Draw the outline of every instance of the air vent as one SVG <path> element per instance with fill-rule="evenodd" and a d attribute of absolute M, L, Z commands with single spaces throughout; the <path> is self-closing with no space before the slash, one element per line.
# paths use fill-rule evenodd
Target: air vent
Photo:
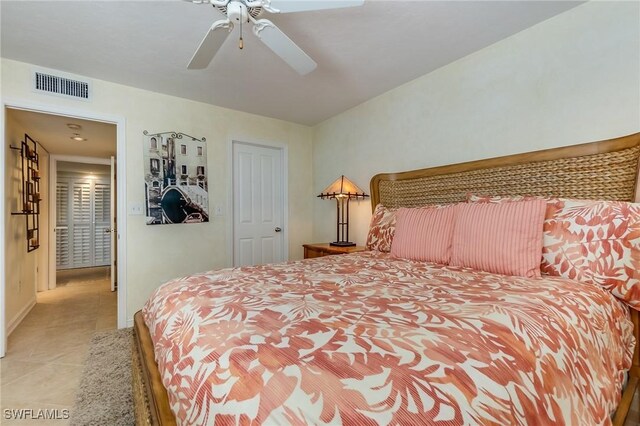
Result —
<path fill-rule="evenodd" d="M 44 92 L 78 99 L 89 100 L 90 98 L 90 84 L 89 82 L 44 72 L 34 71 L 34 89 L 39 92 Z"/>

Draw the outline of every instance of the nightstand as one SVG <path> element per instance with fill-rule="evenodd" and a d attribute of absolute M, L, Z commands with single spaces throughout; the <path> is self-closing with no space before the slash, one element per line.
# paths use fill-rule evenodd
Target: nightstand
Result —
<path fill-rule="evenodd" d="M 332 246 L 327 243 L 318 243 L 316 244 L 304 244 L 304 258 L 306 259 L 338 254 L 345 254 L 363 251 L 368 250 L 363 246 L 354 246 L 346 247 Z"/>

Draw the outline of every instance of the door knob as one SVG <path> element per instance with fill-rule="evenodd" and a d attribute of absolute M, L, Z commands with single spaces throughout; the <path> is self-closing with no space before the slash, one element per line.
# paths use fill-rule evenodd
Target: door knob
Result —
<path fill-rule="evenodd" d="M 279 227 L 276 227 L 275 230 L 275 232 L 280 232 L 283 230 Z"/>

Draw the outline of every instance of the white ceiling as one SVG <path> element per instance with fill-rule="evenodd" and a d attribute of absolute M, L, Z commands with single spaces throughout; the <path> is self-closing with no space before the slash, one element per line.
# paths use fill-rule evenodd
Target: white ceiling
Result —
<path fill-rule="evenodd" d="M 220 16 L 212 6 L 194 4 L 182 1 L 3 1 L 1 5 L 1 55 L 5 57 L 38 65 L 248 112 L 309 125 L 313 125 L 371 98 L 578 5 L 577 1 L 385 1 L 367 0 L 363 7 L 277 15 L 262 13 L 275 23 L 319 64 L 316 70 L 305 76 L 299 76 L 245 29 L 245 48 L 241 52 L 237 47 L 237 27 L 206 70 L 187 70 L 186 65 L 212 22 Z"/>
<path fill-rule="evenodd" d="M 30 137 L 39 142 L 50 154 L 80 156 L 100 158 L 109 158 L 116 155 L 117 138 L 115 125 L 111 124 L 61 116 L 14 109 L 7 109 L 9 117 L 15 119 Z M 78 133 L 83 138 L 87 141 L 76 141 L 71 139 L 74 133 Z M 72 130 L 67 127 L 69 123 L 81 125 L 81 130 Z"/>

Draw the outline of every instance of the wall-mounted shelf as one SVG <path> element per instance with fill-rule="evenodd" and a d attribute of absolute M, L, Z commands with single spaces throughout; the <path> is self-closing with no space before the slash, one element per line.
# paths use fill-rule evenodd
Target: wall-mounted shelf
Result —
<path fill-rule="evenodd" d="M 10 146 L 11 149 L 20 152 L 21 160 L 21 173 L 22 177 L 21 182 L 21 199 L 18 207 L 21 211 L 12 212 L 11 215 L 25 215 L 26 227 L 27 252 L 35 251 L 39 246 L 39 225 L 40 203 L 41 199 L 40 190 L 40 184 L 39 157 L 37 151 L 37 143 L 25 133 L 24 141 L 22 141 L 19 147 Z"/>

